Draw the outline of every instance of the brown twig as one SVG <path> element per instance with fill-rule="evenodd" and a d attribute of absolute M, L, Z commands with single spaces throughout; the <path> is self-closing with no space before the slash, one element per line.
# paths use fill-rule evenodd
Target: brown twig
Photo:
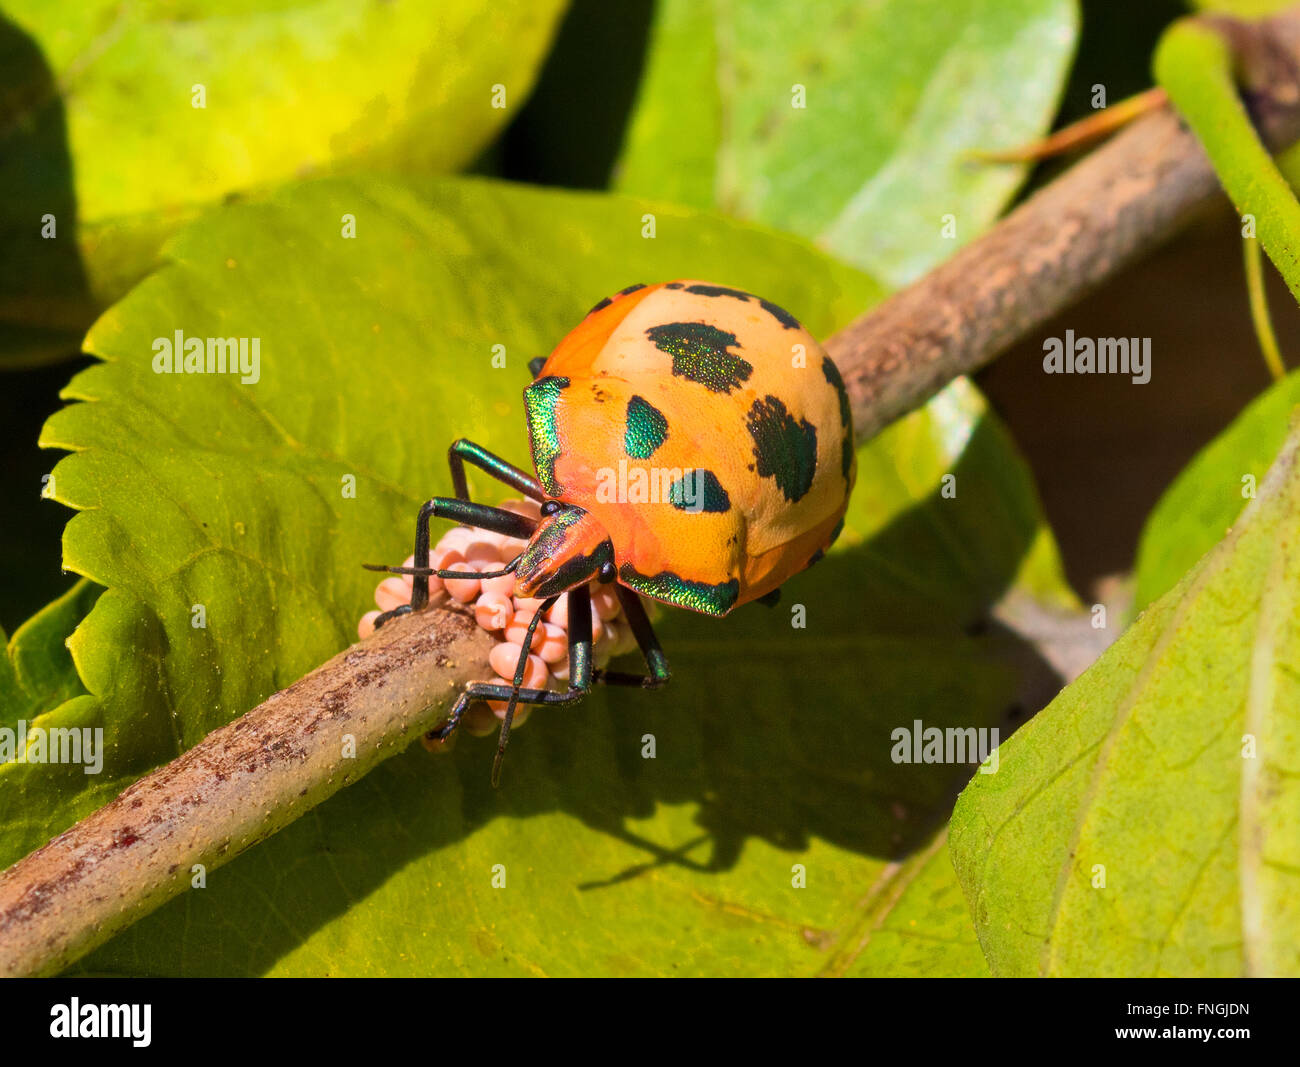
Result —
<path fill-rule="evenodd" d="M 1216 177 L 1198 142 L 1167 105 L 1142 117 L 1018 207 L 989 231 L 914 284 L 898 292 L 827 341 L 827 347 L 841 371 L 851 396 L 858 441 L 869 439 L 894 420 L 921 405 L 955 377 L 975 371 L 1169 235 L 1219 189 Z M 1260 22 L 1239 22 L 1219 17 L 1206 20 L 1229 38 L 1239 58 L 1245 98 L 1267 143 L 1276 150 L 1300 138 L 1300 14 L 1293 12 Z"/>
<path fill-rule="evenodd" d="M 827 342 L 854 401 L 853 416 L 860 434 L 868 438 L 900 416 L 918 407 L 955 377 L 975 371 L 1168 235 L 1218 188 L 1215 176 L 1195 139 L 1167 107 L 1143 117 L 1021 205 L 985 235 L 966 246 L 917 283 L 897 293 Z"/>
<path fill-rule="evenodd" d="M 212 869 L 274 833 L 436 724 L 453 693 L 472 678 L 491 676 L 486 661 L 490 640 L 465 614 L 437 607 L 393 622 L 127 789 L 124 793 L 0 875 L 0 975 L 54 973 L 189 886 L 195 863 Z M 1163 238 L 1216 192 L 1216 180 L 1198 144 L 1166 108 L 1140 119 L 938 268 L 832 337 L 827 344 L 849 386 L 859 442 L 917 406 L 954 378 L 977 369 Z M 1278 146 L 1300 134 L 1300 107 L 1293 58 L 1299 54 L 1294 17 L 1256 50 L 1267 58 L 1243 79 L 1266 137 Z M 355 738 L 355 759 L 344 755 L 347 736 Z"/>
<path fill-rule="evenodd" d="M 54 973 L 191 885 L 195 863 L 212 870 L 278 830 L 434 726 L 448 698 L 470 680 L 485 677 L 490 638 L 466 613 L 439 608 L 396 619 L 228 725 L 215 731 L 185 754 L 134 783 L 118 797 L 0 875 L 0 976 Z"/>

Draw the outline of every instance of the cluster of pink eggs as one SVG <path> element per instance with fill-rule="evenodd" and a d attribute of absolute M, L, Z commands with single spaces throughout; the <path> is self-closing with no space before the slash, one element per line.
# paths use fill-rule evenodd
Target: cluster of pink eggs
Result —
<path fill-rule="evenodd" d="M 515 596 L 513 574 L 489 578 L 430 578 L 430 591 L 435 601 L 439 593 L 473 611 L 477 624 L 495 637 L 488 661 L 499 679 L 508 684 L 513 681 L 526 631 L 543 600 Z M 459 526 L 448 530 L 429 552 L 429 565 L 434 568 L 481 572 L 499 571 L 525 548 L 525 541 L 481 529 Z M 562 597 L 544 615 L 535 632 L 524 675 L 524 687 L 565 689 L 569 678 L 567 623 L 567 597 Z M 637 647 L 613 586 L 591 583 L 594 664 L 603 667 L 610 658 Z M 374 620 L 380 613 L 410 602 L 413 578 L 409 575 L 391 575 L 380 582 L 374 595 L 378 610 L 367 612 L 361 619 L 357 631 L 363 639 L 374 631 Z M 477 736 L 494 732 L 505 714 L 505 701 L 491 701 L 471 707 L 462 720 L 462 727 Z M 540 515 L 538 503 L 513 499 L 499 506 L 537 519 Z M 523 724 L 533 707 L 522 703 L 516 707 L 514 725 Z M 414 556 L 407 558 L 403 566 L 414 566 Z"/>

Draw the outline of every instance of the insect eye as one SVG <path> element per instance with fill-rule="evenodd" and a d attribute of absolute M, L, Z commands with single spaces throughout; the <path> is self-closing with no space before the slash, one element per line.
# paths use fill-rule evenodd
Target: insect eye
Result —
<path fill-rule="evenodd" d="M 555 500 L 547 500 L 542 505 L 540 510 L 541 516 L 550 516 L 557 512 L 562 506 L 560 502 Z"/>
<path fill-rule="evenodd" d="M 608 561 L 601 564 L 598 574 L 598 579 L 601 583 L 606 584 L 613 582 L 617 576 L 616 566 L 611 562 Z"/>

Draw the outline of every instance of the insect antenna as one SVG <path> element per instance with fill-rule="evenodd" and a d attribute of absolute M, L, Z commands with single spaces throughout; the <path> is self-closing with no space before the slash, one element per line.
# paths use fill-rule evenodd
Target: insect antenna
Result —
<path fill-rule="evenodd" d="M 363 564 L 363 568 L 374 571 L 418 576 L 425 575 L 437 576 L 441 578 L 454 578 L 483 579 L 500 577 L 514 573 L 521 557 L 517 556 L 501 570 L 481 572 L 461 571 L 423 567 L 415 567 Z"/>
<path fill-rule="evenodd" d="M 494 761 L 491 778 L 493 788 L 499 787 L 501 770 L 505 752 L 509 739 L 513 719 L 523 681 L 531 646 L 536 629 L 543 615 L 558 601 L 559 597 L 555 596 L 547 599 L 540 605 L 529 623 L 512 683 L 512 692 L 506 710 L 499 736 L 498 748 Z"/>

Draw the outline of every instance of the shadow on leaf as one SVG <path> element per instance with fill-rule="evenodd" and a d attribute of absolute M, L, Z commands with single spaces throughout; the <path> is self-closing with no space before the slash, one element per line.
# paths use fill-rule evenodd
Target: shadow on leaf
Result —
<path fill-rule="evenodd" d="M 77 352 L 82 335 L 98 311 L 92 299 L 77 242 L 77 210 L 64 107 L 56 81 L 38 46 L 15 24 L 0 17 L 0 193 L 0 239 L 7 253 L 0 261 L 0 360 L 13 351 L 24 362 L 42 362 Z"/>
<path fill-rule="evenodd" d="M 952 471 L 961 492 L 951 500 L 936 491 L 864 541 L 846 544 L 787 585 L 777 608 L 749 605 L 722 621 L 665 609 L 658 628 L 675 673 L 666 691 L 599 691 L 576 709 L 537 713 L 513 740 L 501 790 L 489 786 L 492 742 L 463 736 L 450 756 L 432 756 L 416 745 L 212 876 L 207 890 L 171 902 L 84 961 L 90 971 L 138 970 L 143 958 L 150 973 L 260 973 L 410 865 L 426 874 L 431 893 L 487 881 L 494 863 L 525 863 L 582 896 L 609 894 L 665 867 L 701 886 L 741 863 L 747 843 L 758 839 L 797 858 L 815 840 L 877 860 L 899 860 L 922 849 L 949 817 L 956 796 L 976 768 L 970 763 L 894 763 L 895 729 L 914 726 L 998 729 L 1001 739 L 1053 696 L 1060 682 L 1032 647 L 990 618 L 990 608 L 1013 583 L 1035 531 L 1008 511 L 991 514 L 987 502 L 998 499 L 999 430 L 983 418 Z M 275 888 L 290 871 L 297 895 L 284 899 Z M 806 608 L 806 628 L 791 626 L 795 604 Z M 532 915 L 545 904 L 529 894 L 522 906 Z M 402 924 L 427 922 L 427 915 L 392 916 Z M 653 736 L 655 758 L 641 754 Z M 452 936 L 470 943 L 468 928 Z"/>

